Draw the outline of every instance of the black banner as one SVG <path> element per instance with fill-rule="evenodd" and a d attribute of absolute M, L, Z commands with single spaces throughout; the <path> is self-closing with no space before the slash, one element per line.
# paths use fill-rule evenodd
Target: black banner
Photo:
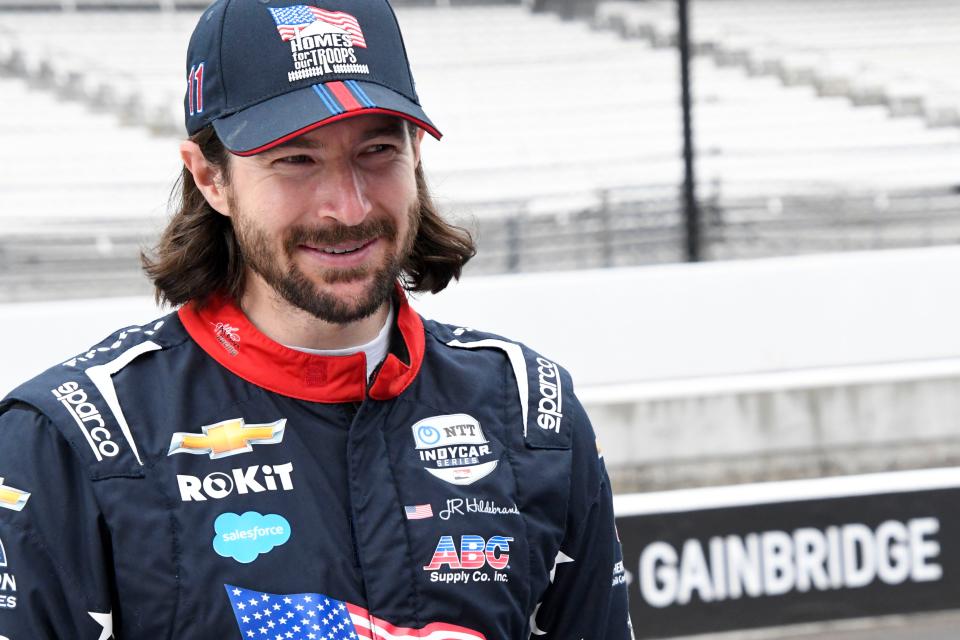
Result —
<path fill-rule="evenodd" d="M 618 505 L 618 524 L 630 585 L 631 611 L 637 638 L 664 638 L 694 634 L 859 617 L 960 608 L 960 483 L 955 487 L 871 494 L 802 499 L 793 496 L 782 502 L 745 505 L 743 500 L 732 500 L 733 506 L 688 507 L 630 515 Z"/>

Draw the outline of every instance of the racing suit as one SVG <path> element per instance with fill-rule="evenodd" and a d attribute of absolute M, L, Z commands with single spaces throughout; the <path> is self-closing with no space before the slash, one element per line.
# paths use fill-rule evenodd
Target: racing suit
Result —
<path fill-rule="evenodd" d="M 619 542 L 615 531 L 609 481 L 589 423 L 565 370 L 519 343 L 422 319 L 399 292 L 389 354 L 368 382 L 364 353 L 333 358 L 286 349 L 260 333 L 233 302 L 218 298 L 201 309 L 192 303 L 148 325 L 128 328 L 16 389 L 0 405 L 0 635 L 15 640 L 58 638 L 74 640 L 253 638 L 275 640 L 361 638 L 624 640 L 631 637 Z"/>

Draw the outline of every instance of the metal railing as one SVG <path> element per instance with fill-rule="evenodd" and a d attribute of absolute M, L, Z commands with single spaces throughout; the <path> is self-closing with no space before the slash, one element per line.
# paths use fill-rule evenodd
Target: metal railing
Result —
<path fill-rule="evenodd" d="M 725 198 L 708 191 L 702 203 L 705 259 L 738 259 L 825 252 L 931 246 L 960 243 L 960 190 L 935 189 L 877 193 L 819 191 L 812 187 L 774 197 Z M 632 197 L 630 190 L 604 190 L 594 194 L 595 205 L 573 211 L 531 212 L 524 202 L 500 203 L 498 214 L 454 203 L 445 206 L 447 216 L 474 232 L 480 250 L 465 272 L 474 275 L 621 267 L 684 261 L 684 217 L 679 193 L 673 198 Z M 145 293 L 150 289 L 139 268 L 139 252 L 154 243 L 160 221 L 141 219 L 86 221 L 81 225 L 52 220 L 13 232 L 0 233 L 0 301 Z"/>

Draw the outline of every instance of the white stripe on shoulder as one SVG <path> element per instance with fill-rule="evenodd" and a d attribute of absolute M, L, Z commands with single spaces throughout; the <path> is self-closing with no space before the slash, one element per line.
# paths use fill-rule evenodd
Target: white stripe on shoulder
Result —
<path fill-rule="evenodd" d="M 484 339 L 478 341 L 465 343 L 458 340 L 447 342 L 448 346 L 471 349 L 478 348 L 498 348 L 506 353 L 512 366 L 517 383 L 522 415 L 524 438 L 527 436 L 529 389 L 526 361 L 521 348 L 518 344 L 496 339 Z"/>
<path fill-rule="evenodd" d="M 112 377 L 116 373 L 142 354 L 152 351 L 161 350 L 161 346 L 151 341 L 146 341 L 136 345 L 124 352 L 112 361 L 86 369 L 85 373 L 97 388 L 105 400 L 116 419 L 124 436 L 127 441 L 139 464 L 144 466 L 129 426 L 121 408 Z"/>

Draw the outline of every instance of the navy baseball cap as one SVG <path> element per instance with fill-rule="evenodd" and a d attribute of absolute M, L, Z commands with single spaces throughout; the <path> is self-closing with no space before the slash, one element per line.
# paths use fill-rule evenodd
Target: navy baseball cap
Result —
<path fill-rule="evenodd" d="M 191 135 L 212 124 L 224 146 L 236 155 L 253 155 L 328 123 L 360 114 L 385 113 L 408 119 L 438 139 L 442 136 L 420 107 L 400 30 L 394 12 L 386 0 L 217 0 L 203 13 L 190 40 L 187 61 L 188 86 L 184 106 L 187 132 Z"/>

